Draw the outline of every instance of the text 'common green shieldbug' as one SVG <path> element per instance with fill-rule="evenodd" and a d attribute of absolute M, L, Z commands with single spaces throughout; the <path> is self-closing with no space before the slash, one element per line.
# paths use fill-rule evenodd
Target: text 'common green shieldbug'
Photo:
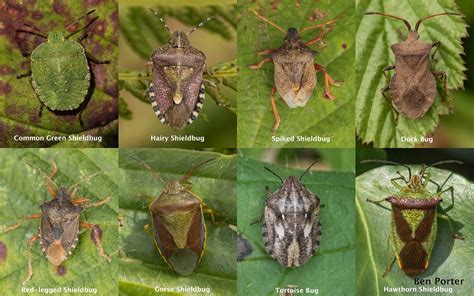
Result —
<path fill-rule="evenodd" d="M 100 206 L 110 201 L 110 197 L 92 203 L 86 198 L 76 198 L 75 195 L 77 187 L 80 182 L 73 185 L 68 189 L 65 187 L 56 185 L 52 179 L 57 172 L 57 167 L 54 161 L 52 161 L 53 168 L 50 176 L 46 176 L 45 181 L 48 192 L 53 196 L 52 200 L 42 203 L 40 206 L 42 213 L 29 215 L 21 219 L 16 223 L 3 230 L 2 233 L 6 233 L 14 230 L 18 228 L 25 222 L 34 219 L 40 219 L 39 231 L 28 240 L 28 274 L 23 283 L 24 286 L 31 278 L 33 274 L 31 248 L 34 242 L 39 240 L 42 250 L 49 262 L 55 266 L 58 275 L 64 275 L 65 269 L 63 263 L 71 254 L 76 247 L 79 239 L 79 228 L 91 229 L 91 238 L 97 249 L 100 255 L 110 263 L 111 259 L 105 252 L 101 243 L 102 235 L 102 231 L 99 225 L 80 221 L 80 215 L 83 210 L 87 208 Z"/>
<path fill-rule="evenodd" d="M 193 185 L 187 181 L 191 178 L 193 171 L 215 159 L 210 159 L 194 166 L 183 176 L 178 180 L 171 180 L 166 182 L 148 165 L 140 159 L 133 158 L 139 162 L 159 180 L 165 187 L 161 194 L 153 200 L 149 206 L 149 210 L 152 218 L 152 228 L 156 247 L 164 261 L 178 274 L 184 276 L 191 274 L 199 264 L 204 254 L 206 243 L 207 230 L 203 215 L 205 212 L 211 214 L 213 223 L 215 223 L 213 210 L 207 208 L 200 197 L 190 191 Z"/>
<path fill-rule="evenodd" d="M 86 33 L 76 41 L 68 39 L 72 36 L 88 28 L 98 17 L 95 17 L 84 26 L 72 32 L 68 33 L 68 29 L 74 26 L 83 19 L 89 15 L 96 11 L 92 10 L 67 26 L 63 31 L 52 31 L 47 34 L 31 24 L 23 24 L 31 30 L 18 30 L 16 31 L 32 34 L 46 39 L 46 41 L 38 46 L 29 54 L 23 54 L 31 57 L 31 71 L 16 78 L 21 78 L 30 76 L 34 90 L 41 102 L 41 106 L 40 115 L 43 105 L 53 111 L 68 111 L 77 109 L 84 101 L 90 90 L 91 84 L 90 80 L 91 76 L 88 60 L 98 64 L 108 64 L 110 61 L 98 61 L 86 52 L 80 41 L 87 37 Z"/>
<path fill-rule="evenodd" d="M 296 267 L 301 266 L 307 262 L 315 253 L 320 243 L 321 234 L 320 211 L 320 199 L 313 193 L 307 189 L 301 182 L 302 178 L 317 161 L 315 161 L 302 173 L 300 177 L 290 176 L 284 181 L 281 177 L 266 167 L 264 168 L 280 179 L 282 183 L 281 187 L 276 191 L 268 195 L 264 212 L 264 222 L 262 227 L 264 244 L 269 254 L 280 264 L 287 267 Z"/>
<path fill-rule="evenodd" d="M 391 221 L 391 229 L 387 243 L 391 242 L 399 268 L 404 271 L 407 275 L 412 276 L 425 272 L 429 265 L 431 255 L 436 239 L 438 225 L 436 217 L 438 215 L 437 208 L 443 200 L 442 197 L 443 193 L 450 192 L 452 200 L 452 208 L 454 205 L 454 198 L 453 187 L 443 188 L 451 177 L 453 173 L 448 176 L 441 185 L 440 185 L 430 178 L 430 168 L 443 164 L 452 163 L 462 164 L 462 162 L 453 160 L 437 162 L 428 166 L 423 165 L 418 174 L 412 174 L 411 170 L 409 166 L 391 161 L 379 160 L 366 160 L 361 163 L 373 162 L 403 166 L 408 170 L 408 180 L 402 173 L 397 172 L 399 176 L 391 179 L 391 182 L 399 191 L 388 197 L 378 200 L 366 200 L 377 205 L 385 201 L 389 202 L 392 208 Z M 454 239 L 463 239 L 461 235 L 455 234 L 454 223 L 445 212 L 442 217 L 447 219 Z M 437 191 L 433 193 L 426 188 L 430 182 L 437 186 Z M 388 264 L 384 276 L 390 271 L 394 261 Z M 404 186 L 398 183 L 400 180 L 404 182 Z"/>

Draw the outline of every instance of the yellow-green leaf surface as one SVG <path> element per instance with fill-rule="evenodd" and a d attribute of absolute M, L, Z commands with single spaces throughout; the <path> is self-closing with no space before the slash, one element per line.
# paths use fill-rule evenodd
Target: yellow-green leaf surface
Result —
<path fill-rule="evenodd" d="M 391 245 L 389 254 L 387 254 L 387 240 L 391 225 L 390 203 L 386 202 L 382 204 L 386 209 L 366 201 L 367 199 L 378 200 L 389 196 L 397 192 L 396 188 L 391 184 L 390 180 L 397 176 L 397 170 L 407 176 L 406 170 L 398 166 L 384 166 L 369 171 L 356 178 L 357 242 L 357 279 L 356 290 L 359 295 L 384 295 L 384 287 L 396 288 L 401 287 L 411 288 L 416 287 L 413 280 L 400 270 L 396 263 L 386 276 L 382 277 L 387 265 L 388 260 L 392 261 L 395 256 Z M 448 181 L 445 188 L 452 185 L 454 189 L 455 207 L 447 213 L 456 221 L 456 229 L 464 236 L 465 240 L 453 240 L 447 221 L 438 217 L 438 232 L 428 269 L 416 278 L 431 279 L 432 284 L 424 287 L 433 287 L 440 286 L 453 289 L 452 295 L 472 295 L 474 291 L 474 284 L 469 280 L 473 264 L 474 252 L 473 246 L 474 240 L 474 228 L 472 222 L 472 213 L 474 209 L 474 203 L 473 184 L 461 176 L 454 174 Z M 430 168 L 432 180 L 441 185 L 452 172 L 446 170 Z M 438 277 L 448 279 L 464 279 L 464 284 L 451 286 L 435 284 L 434 279 Z M 441 206 L 446 209 L 451 203 L 450 193 L 443 193 Z M 436 192 L 436 186 L 430 183 L 428 187 L 429 192 Z M 418 172 L 421 166 L 410 166 L 413 172 Z M 420 295 L 441 295 L 433 291 L 432 293 L 420 293 Z M 414 293 L 409 295 L 418 295 Z"/>
<path fill-rule="evenodd" d="M 118 22 L 116 1 L 106 0 L 90 6 L 82 1 L 50 1 L 42 0 L 40 1 L 7 2 L 0 7 L 0 17 L 2 21 L 0 36 L 0 147 L 47 147 L 57 144 L 59 140 L 46 140 L 47 136 L 89 135 L 110 137 L 100 143 L 86 141 L 61 143 L 62 147 L 79 143 L 81 147 L 112 147 L 117 145 L 118 105 L 117 63 L 118 49 Z M 17 76 L 27 73 L 31 68 L 30 58 L 22 55 L 31 53 L 36 47 L 46 41 L 44 38 L 16 30 L 35 31 L 22 23 L 35 26 L 46 34 L 52 30 L 64 31 L 65 27 L 95 8 L 95 12 L 67 30 L 66 35 L 84 26 L 95 17 L 99 17 L 87 28 L 69 38 L 76 41 L 87 32 L 88 37 L 82 40 L 83 47 L 90 55 L 98 60 L 108 60 L 111 64 L 96 64 L 90 61 L 91 85 L 83 102 L 77 109 L 70 111 L 52 111 L 46 108 L 39 114 L 41 103 L 33 88 L 30 76 L 17 80 Z M 20 141 L 14 139 L 14 135 L 25 136 L 43 136 L 44 140 L 27 139 Z M 41 61 L 49 64 L 53 61 Z"/>
<path fill-rule="evenodd" d="M 39 220 L 29 220 L 12 232 L 2 233 L 4 227 L 14 224 L 20 219 L 28 215 L 41 213 L 40 205 L 52 199 L 44 183 L 45 176 L 51 172 L 52 167 L 51 160 L 55 161 L 58 167 L 58 173 L 53 179 L 57 185 L 69 187 L 81 181 L 75 196 L 89 198 L 92 203 L 107 197 L 111 197 L 110 201 L 102 206 L 86 208 L 81 214 L 81 221 L 100 225 L 103 232 L 102 243 L 105 252 L 113 258 L 111 263 L 100 257 L 91 239 L 91 230 L 81 230 L 77 246 L 64 263 L 67 271 L 64 276 L 58 276 L 53 265 L 49 262 L 41 250 L 41 246 L 37 241 L 32 248 L 32 261 L 33 275 L 31 279 L 24 287 L 37 289 L 30 295 L 45 295 L 38 288 L 82 288 L 97 289 L 97 295 L 112 295 L 116 293 L 118 268 L 116 256 L 118 241 L 117 219 L 118 215 L 117 168 L 117 152 L 109 149 L 88 149 L 84 150 L 68 149 L 2 149 L 0 153 L 0 241 L 4 242 L 8 249 L 8 257 L 0 267 L 0 289 L 2 295 L 21 295 L 22 281 L 27 277 L 27 242 L 39 229 Z"/>
<path fill-rule="evenodd" d="M 242 14 L 238 28 L 238 45 L 239 53 L 238 64 L 240 70 L 238 84 L 238 139 L 239 147 L 349 147 L 353 147 L 355 81 L 354 68 L 354 2 L 342 0 L 332 1 L 300 1 L 287 0 L 283 1 L 241 1 L 239 5 Z M 322 65 L 334 79 L 343 82 L 339 87 L 333 86 L 331 89 L 336 98 L 335 102 L 324 98 L 324 78 L 322 73 L 317 73 L 317 86 L 306 106 L 293 109 L 289 108 L 279 95 L 275 94 L 276 105 L 281 119 L 279 128 L 274 135 L 272 129 L 275 122 L 270 95 L 274 81 L 274 65 L 269 61 L 259 69 L 253 70 L 247 67 L 257 63 L 266 57 L 256 55 L 260 51 L 277 48 L 282 45 L 285 34 L 257 17 L 250 9 L 256 10 L 284 29 L 292 27 L 300 30 L 306 27 L 336 19 L 333 29 L 325 35 L 322 42 L 311 45 L 310 48 L 319 52 L 313 61 Z M 330 143 L 309 141 L 280 142 L 276 143 L 272 142 L 272 136 L 316 136 L 331 137 Z M 319 30 L 315 29 L 303 32 L 301 38 L 305 42 L 318 36 Z"/>
<path fill-rule="evenodd" d="M 295 268 L 287 268 L 280 265 L 268 254 L 263 241 L 261 223 L 249 225 L 257 220 L 263 212 L 265 205 L 266 191 L 265 186 L 269 186 L 270 191 L 275 192 L 281 184 L 277 178 L 265 170 L 265 166 L 278 174 L 283 178 L 291 175 L 300 176 L 303 170 L 292 170 L 279 166 L 260 162 L 240 156 L 238 168 L 238 230 L 251 244 L 253 251 L 245 260 L 238 263 L 238 284 L 239 294 L 246 295 L 276 295 L 275 288 L 284 288 L 289 285 L 304 289 L 309 288 L 318 289 L 320 295 L 353 295 L 355 280 L 355 235 L 354 222 L 355 218 L 354 201 L 354 174 L 350 172 L 316 172 L 312 171 L 306 174 L 303 179 L 306 188 L 318 196 L 322 204 L 320 221 L 322 225 L 322 232 L 321 243 L 315 255 L 303 266 Z"/>
<path fill-rule="evenodd" d="M 412 147 L 417 143 L 402 141 L 402 137 L 415 137 L 419 140 L 421 136 L 425 136 L 436 128 L 439 122 L 439 116 L 453 112 L 452 101 L 449 92 L 446 100 L 442 102 L 439 94 L 440 88 L 432 106 L 422 118 L 416 119 L 410 119 L 401 114 L 396 125 L 390 106 L 382 95 L 380 90 L 388 84 L 382 72 L 383 68 L 394 64 L 394 55 L 390 46 L 401 41 L 397 29 L 406 37 L 407 31 L 405 24 L 401 21 L 375 15 L 362 15 L 366 12 L 377 12 L 386 13 L 405 18 L 414 27 L 417 20 L 423 17 L 442 12 L 458 12 L 455 2 L 451 0 L 432 1 L 428 0 L 408 0 L 404 1 L 392 0 L 387 1 L 371 0 L 360 0 L 357 6 L 358 15 L 356 40 L 356 65 L 357 87 L 356 114 L 356 126 L 358 136 L 363 143 L 372 143 L 376 147 Z M 441 45 L 435 58 L 438 62 L 432 62 L 431 67 L 434 71 L 446 71 L 448 89 L 461 89 L 463 85 L 465 67 L 461 57 L 463 50 L 461 38 L 466 36 L 466 25 L 460 16 L 440 16 L 423 22 L 419 29 L 420 40 L 424 42 L 431 42 L 440 41 Z M 390 71 L 392 77 L 395 71 Z"/>
<path fill-rule="evenodd" d="M 236 157 L 217 153 L 193 151 L 177 149 L 139 149 L 120 150 L 121 179 L 125 185 L 120 188 L 120 215 L 123 225 L 120 230 L 120 265 L 119 288 L 121 295 L 155 295 L 155 288 L 174 288 L 175 292 L 170 292 L 166 295 L 197 295 L 191 292 L 178 292 L 178 287 L 197 287 L 210 289 L 209 295 L 236 295 L 236 234 L 226 224 L 236 224 Z M 164 190 L 164 185 L 134 157 L 144 161 L 166 181 L 179 178 L 188 172 L 191 167 L 209 159 L 215 159 L 194 171 L 189 181 L 192 185 L 191 191 L 199 196 L 208 207 L 216 211 L 216 221 L 226 221 L 222 224 L 213 224 L 209 216 L 205 215 L 205 221 L 207 228 L 207 239 L 206 248 L 201 262 L 191 275 L 184 277 L 173 272 L 160 256 L 155 246 L 152 232 L 144 232 L 144 225 L 152 223 L 148 208 L 151 200 L 144 196 L 156 197 Z"/>

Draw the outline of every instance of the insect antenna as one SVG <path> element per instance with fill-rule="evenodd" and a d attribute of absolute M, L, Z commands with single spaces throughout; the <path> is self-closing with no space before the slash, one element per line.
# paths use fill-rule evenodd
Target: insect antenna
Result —
<path fill-rule="evenodd" d="M 164 20 L 157 12 L 150 8 L 148 9 L 162 22 L 164 26 L 172 36 L 173 33 L 171 29 L 170 29 Z"/>
<path fill-rule="evenodd" d="M 406 20 L 404 19 L 393 15 L 387 14 L 376 12 L 366 12 L 365 15 L 379 15 L 388 17 L 403 21 L 407 27 L 409 31 L 411 31 L 411 27 L 410 23 Z"/>
<path fill-rule="evenodd" d="M 426 168 L 428 168 L 438 166 L 443 164 L 452 163 L 461 164 L 465 164 L 461 161 L 455 160 L 443 160 L 445 161 L 440 161 L 433 164 L 427 166 Z"/>
<path fill-rule="evenodd" d="M 314 164 L 315 164 L 320 160 L 318 159 L 316 160 L 303 172 L 299 178 L 300 182 L 301 181 L 303 177 L 310 169 L 310 168 L 314 166 Z"/>
<path fill-rule="evenodd" d="M 131 157 L 145 167 L 154 177 L 164 184 L 166 184 L 166 182 L 161 178 L 160 174 L 153 170 L 150 166 L 140 159 L 139 159 L 135 157 Z"/>
<path fill-rule="evenodd" d="M 68 188 L 68 192 L 73 194 L 71 195 L 74 196 L 78 186 L 82 183 L 88 181 L 89 181 L 94 177 L 96 176 L 104 173 L 103 171 L 99 171 L 85 177 L 84 177 L 79 181 Z"/>
<path fill-rule="evenodd" d="M 186 182 L 192 175 L 193 172 L 195 172 L 195 170 L 208 163 L 216 159 L 209 159 L 207 160 L 202 162 L 194 166 L 182 177 L 179 180 L 180 183 Z"/>
<path fill-rule="evenodd" d="M 435 17 L 439 16 L 448 15 L 455 15 L 459 16 L 461 14 L 457 13 L 454 13 L 449 12 L 445 13 L 441 13 L 428 16 L 418 20 L 415 26 L 415 30 L 413 31 L 417 32 L 420 25 L 422 21 Z"/>
<path fill-rule="evenodd" d="M 407 168 L 407 169 L 409 173 L 409 177 L 408 179 L 410 180 L 412 175 L 411 170 L 409 166 L 404 164 L 392 161 L 384 160 L 372 159 L 368 159 L 370 160 L 364 160 L 360 162 L 363 163 L 370 163 L 370 162 L 386 164 L 397 165 L 403 166 L 403 167 Z"/>
<path fill-rule="evenodd" d="M 325 27 L 336 22 L 337 20 L 335 19 L 333 20 L 331 20 L 325 23 L 313 25 L 308 27 L 306 27 L 300 30 L 299 33 L 301 33 L 308 30 L 321 27 Z"/>
<path fill-rule="evenodd" d="M 75 31 L 71 33 L 65 37 L 66 39 L 75 34 L 81 31 L 87 29 L 97 18 L 98 20 L 98 16 L 96 16 L 84 26 Z M 73 25 L 77 23 L 84 18 L 91 14 L 95 12 L 95 9 L 90 11 L 89 12 L 82 16 L 72 23 L 68 25 L 65 29 L 66 32 L 72 25 Z"/>
<path fill-rule="evenodd" d="M 278 178 L 280 179 L 281 183 L 284 183 L 283 179 L 278 175 L 274 172 L 268 168 L 266 167 L 264 167 L 265 169 L 274 175 Z"/>
<path fill-rule="evenodd" d="M 214 18 L 215 18 L 215 16 L 211 16 L 207 18 L 200 23 L 195 27 L 189 31 L 186 35 L 189 35 L 201 27 Z"/>
<path fill-rule="evenodd" d="M 23 23 L 23 25 L 33 29 L 38 32 L 33 32 L 25 30 L 21 30 L 21 29 L 15 31 L 20 32 L 28 33 L 42 37 L 46 39 L 47 39 L 47 34 L 42 31 L 36 27 L 32 25 L 27 23 Z M 39 34 L 40 33 L 42 34 Z"/>
<path fill-rule="evenodd" d="M 253 9 L 251 9 L 251 13 L 252 12 L 259 18 L 268 23 L 276 28 L 280 31 L 286 34 L 287 32 L 283 29 L 268 19 L 262 16 L 256 11 Z"/>

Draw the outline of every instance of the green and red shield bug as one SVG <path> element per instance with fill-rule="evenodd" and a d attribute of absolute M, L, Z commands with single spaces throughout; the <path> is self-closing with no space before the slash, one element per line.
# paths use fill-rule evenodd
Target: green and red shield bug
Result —
<path fill-rule="evenodd" d="M 443 188 L 451 177 L 453 173 L 448 176 L 441 185 L 431 179 L 429 169 L 442 164 L 453 163 L 462 164 L 462 162 L 453 160 L 441 161 L 428 166 L 423 165 L 418 174 L 412 174 L 411 169 L 408 165 L 397 163 L 392 161 L 378 160 L 366 160 L 361 163 L 374 162 L 402 166 L 408 169 L 408 180 L 402 173 L 397 172 L 399 176 L 391 179 L 391 182 L 399 191 L 388 197 L 378 200 L 366 200 L 378 205 L 386 200 L 391 204 L 392 210 L 392 218 L 391 229 L 387 243 L 391 242 L 399 268 L 404 271 L 407 275 L 411 276 L 423 273 L 428 268 L 432 252 L 436 239 L 438 225 L 436 217 L 438 207 L 442 201 L 442 193 L 451 192 L 452 206 L 454 206 L 454 198 L 453 187 Z M 448 219 L 449 225 L 455 239 L 463 239 L 461 235 L 455 234 L 454 223 L 449 216 L 445 214 L 446 219 Z M 437 186 L 437 191 L 433 193 L 426 188 L 430 182 Z M 384 276 L 391 270 L 393 263 L 387 266 Z M 405 183 L 402 185 L 397 182 L 401 180 Z"/>
<path fill-rule="evenodd" d="M 32 34 L 46 39 L 47 41 L 36 47 L 31 53 L 31 72 L 18 76 L 20 78 L 31 76 L 34 90 L 39 98 L 42 105 L 53 111 L 65 111 L 77 109 L 85 99 L 91 86 L 90 81 L 91 75 L 88 60 L 98 64 L 109 63 L 108 61 L 99 61 L 90 56 L 85 50 L 80 41 L 87 37 L 87 33 L 79 38 L 77 42 L 68 38 L 85 29 L 95 21 L 98 17 L 94 18 L 86 25 L 71 33 L 65 33 L 70 28 L 88 15 L 92 14 L 96 10 L 92 10 L 69 25 L 62 31 L 52 31 L 47 34 L 34 26 L 29 24 L 23 24 L 35 31 L 23 30 L 18 31 Z"/>
<path fill-rule="evenodd" d="M 109 201 L 110 197 L 92 203 L 86 198 L 75 198 L 76 188 L 80 182 L 73 185 L 68 189 L 62 186 L 57 186 L 52 179 L 57 172 L 57 166 L 53 160 L 53 168 L 50 176 L 46 176 L 45 181 L 48 192 L 53 196 L 52 200 L 42 203 L 40 206 L 42 213 L 29 215 L 21 219 L 16 223 L 4 229 L 3 234 L 17 229 L 24 222 L 34 219 L 40 219 L 39 231 L 28 240 L 28 274 L 23 282 L 23 286 L 30 280 L 33 274 L 31 250 L 33 243 L 39 240 L 42 250 L 49 262 L 55 266 L 58 274 L 63 275 L 65 270 L 62 264 L 72 253 L 76 246 L 79 238 L 79 228 L 91 229 L 91 238 L 97 249 L 100 256 L 110 262 L 111 258 L 105 253 L 101 243 L 102 231 L 99 225 L 80 221 L 80 214 L 85 208 L 101 206 Z"/>
<path fill-rule="evenodd" d="M 191 177 L 193 171 L 215 159 L 210 159 L 194 166 L 183 176 L 178 180 L 172 180 L 165 182 L 153 169 L 140 159 L 134 158 L 144 166 L 149 171 L 156 176 L 159 181 L 166 185 L 161 194 L 153 200 L 149 206 L 149 210 L 152 218 L 152 229 L 156 247 L 164 261 L 178 274 L 184 276 L 191 274 L 199 264 L 204 254 L 206 243 L 207 231 L 203 213 L 210 213 L 214 224 L 214 212 L 206 207 L 201 198 L 190 191 L 192 186 L 188 181 Z"/>

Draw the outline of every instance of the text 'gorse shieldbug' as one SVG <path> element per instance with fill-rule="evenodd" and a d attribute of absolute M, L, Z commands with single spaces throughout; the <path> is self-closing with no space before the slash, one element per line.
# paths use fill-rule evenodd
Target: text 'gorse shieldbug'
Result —
<path fill-rule="evenodd" d="M 207 160 L 193 167 L 182 177 L 178 180 L 173 180 L 166 182 L 149 166 L 141 160 L 134 158 L 156 176 L 159 181 L 165 185 L 163 192 L 150 203 L 149 208 L 152 219 L 152 228 L 156 246 L 161 256 L 168 265 L 178 274 L 184 276 L 191 274 L 198 265 L 203 256 L 205 249 L 207 232 L 203 214 L 206 212 L 211 214 L 214 223 L 213 210 L 206 208 L 200 197 L 190 191 L 192 186 L 188 181 L 191 176 L 193 171 L 214 159 Z"/>
<path fill-rule="evenodd" d="M 379 200 L 366 200 L 378 205 L 386 200 L 390 203 L 392 208 L 391 229 L 387 243 L 391 242 L 399 268 L 404 271 L 407 275 L 411 276 L 423 273 L 428 267 L 435 242 L 437 233 L 437 208 L 440 204 L 442 200 L 442 194 L 446 192 L 451 192 L 452 202 L 454 207 L 454 195 L 452 186 L 443 190 L 443 187 L 452 175 L 452 172 L 441 185 L 431 179 L 429 169 L 432 167 L 448 163 L 455 163 L 462 164 L 462 162 L 456 161 L 441 161 L 428 166 L 423 165 L 418 174 L 412 175 L 410 166 L 390 161 L 376 160 L 367 160 L 362 163 L 371 162 L 376 162 L 402 166 L 408 169 L 408 180 L 400 172 L 398 177 L 391 179 L 391 183 L 400 191 L 390 196 Z M 462 236 L 455 234 L 454 223 L 448 215 L 444 214 L 449 223 L 454 238 L 462 239 Z M 435 193 L 428 191 L 427 187 L 430 182 L 434 184 L 439 188 Z M 392 266 L 390 264 L 385 271 L 384 276 L 390 271 Z M 397 181 L 401 180 L 406 184 L 400 185 Z"/>
<path fill-rule="evenodd" d="M 206 57 L 204 53 L 192 47 L 187 37 L 207 22 L 213 18 L 211 16 L 186 33 L 179 31 L 172 32 L 161 17 L 154 11 L 150 9 L 160 20 L 171 35 L 170 43 L 157 49 L 153 52 L 151 60 L 152 70 L 152 79 L 148 91 L 153 109 L 156 115 L 162 123 L 166 124 L 176 130 L 180 130 L 193 122 L 199 114 L 202 108 L 205 96 L 205 87 L 203 83 L 203 75 L 205 68 Z"/>
<path fill-rule="evenodd" d="M 297 267 L 306 263 L 315 253 L 320 243 L 321 234 L 320 211 L 320 199 L 313 193 L 308 190 L 301 182 L 303 176 L 316 162 L 315 160 L 305 171 L 299 178 L 292 176 L 288 177 L 285 181 L 270 169 L 264 168 L 280 179 L 282 186 L 276 191 L 267 197 L 264 213 L 264 221 L 262 229 L 264 244 L 269 254 L 280 264 L 287 267 Z"/>
<path fill-rule="evenodd" d="M 442 42 L 436 41 L 431 43 L 419 41 L 418 29 L 421 23 L 426 20 L 434 17 L 446 15 L 460 15 L 457 13 L 440 13 L 425 17 L 418 20 L 413 31 L 409 22 L 402 18 L 387 14 L 375 12 L 367 12 L 366 15 L 379 15 L 388 17 L 403 21 L 407 27 L 409 32 L 405 41 L 391 45 L 391 48 L 395 56 L 395 65 L 384 67 L 383 72 L 389 84 L 382 90 L 382 94 L 389 104 L 394 113 L 394 118 L 397 122 L 399 112 L 411 119 L 421 118 L 433 104 L 437 93 L 435 76 L 439 77 L 442 82 L 443 92 L 441 95 L 442 100 L 446 99 L 447 88 L 445 72 L 432 70 L 430 62 L 438 50 Z M 390 80 L 387 75 L 386 71 L 395 70 L 395 74 Z M 390 99 L 385 93 L 390 90 Z M 436 48 L 431 55 L 430 59 L 430 53 L 433 48 Z"/>
<path fill-rule="evenodd" d="M 316 86 L 316 72 L 323 72 L 325 81 L 325 96 L 329 99 L 334 100 L 335 98 L 331 93 L 330 88 L 330 84 L 338 86 L 339 84 L 333 79 L 329 75 L 324 67 L 314 62 L 314 58 L 317 52 L 310 49 L 309 46 L 322 40 L 326 31 L 332 30 L 331 24 L 336 23 L 335 19 L 322 24 L 313 25 L 300 30 L 299 32 L 294 28 L 290 28 L 286 31 L 254 10 L 251 10 L 257 17 L 273 26 L 286 35 L 283 45 L 279 48 L 275 49 L 267 49 L 258 53 L 258 55 L 271 55 L 254 65 L 248 67 L 252 69 L 258 69 L 266 62 L 272 61 L 274 65 L 274 85 L 271 91 L 271 101 L 275 118 L 275 123 L 273 129 L 274 132 L 278 129 L 280 121 L 274 98 L 275 92 L 278 92 L 285 102 L 291 108 L 304 107 L 311 97 Z M 306 42 L 301 41 L 300 33 L 314 28 L 321 28 L 318 36 Z"/>
<path fill-rule="evenodd" d="M 46 176 L 45 181 L 48 191 L 53 197 L 52 201 L 45 202 L 40 205 L 42 213 L 30 215 L 23 218 L 16 223 L 6 228 L 3 232 L 5 233 L 17 229 L 24 222 L 34 219 L 40 219 L 39 231 L 28 240 L 28 274 L 26 278 L 23 282 L 23 286 L 30 280 L 33 274 L 31 252 L 31 248 L 34 242 L 39 240 L 42 250 L 49 262 L 55 266 L 58 274 L 64 274 L 65 270 L 62 264 L 72 253 L 78 243 L 80 227 L 87 229 L 91 229 L 91 238 L 97 249 L 100 255 L 110 262 L 111 258 L 105 253 L 101 243 L 102 231 L 99 225 L 82 222 L 80 220 L 80 215 L 83 210 L 89 207 L 95 207 L 103 205 L 109 201 L 110 197 L 91 204 L 87 198 L 75 198 L 76 187 L 80 184 L 75 184 L 68 189 L 64 186 L 59 187 L 51 180 L 57 171 L 57 165 L 53 162 L 53 169 L 50 176 Z"/>
<path fill-rule="evenodd" d="M 79 38 L 77 42 L 68 38 L 85 29 L 95 21 L 98 17 L 94 18 L 84 26 L 73 32 L 66 34 L 67 30 L 72 27 L 85 17 L 96 11 L 92 10 L 85 15 L 81 17 L 69 25 L 62 31 L 52 31 L 47 34 L 34 26 L 29 24 L 23 24 L 35 31 L 21 30 L 18 31 L 35 35 L 46 39 L 48 41 L 41 44 L 34 49 L 31 54 L 31 72 L 17 77 L 20 78 L 31 76 L 32 85 L 42 104 L 51 110 L 56 111 L 65 111 L 77 109 L 85 99 L 90 89 L 90 80 L 91 76 L 87 58 L 95 63 L 110 63 L 107 61 L 99 61 L 91 57 L 85 50 L 80 41 L 88 36 L 86 34 Z"/>

